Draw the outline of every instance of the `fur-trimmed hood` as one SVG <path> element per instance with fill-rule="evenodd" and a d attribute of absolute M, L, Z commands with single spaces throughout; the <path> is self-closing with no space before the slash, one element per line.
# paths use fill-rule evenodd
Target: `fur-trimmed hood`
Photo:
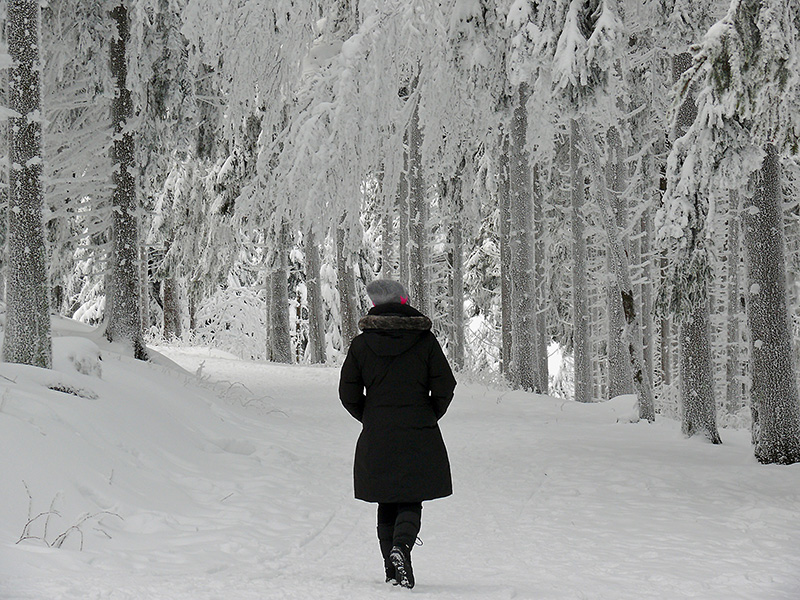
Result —
<path fill-rule="evenodd" d="M 395 356 L 403 353 L 416 344 L 423 335 L 429 334 L 432 325 L 430 319 L 412 307 L 399 303 L 388 303 L 373 307 L 366 316 L 359 321 L 359 328 L 363 331 L 362 335 L 370 349 L 379 356 Z"/>
<path fill-rule="evenodd" d="M 367 315 L 360 320 L 358 324 L 359 328 L 363 331 L 372 330 L 409 330 L 426 331 L 431 329 L 432 324 L 429 318 L 423 315 L 417 316 L 405 316 L 389 314 L 390 315 Z"/>

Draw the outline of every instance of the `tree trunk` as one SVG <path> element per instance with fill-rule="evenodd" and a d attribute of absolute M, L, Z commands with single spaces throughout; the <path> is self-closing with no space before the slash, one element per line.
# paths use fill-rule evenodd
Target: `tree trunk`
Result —
<path fill-rule="evenodd" d="M 630 266 L 628 261 L 629 251 L 624 245 L 624 239 L 619 231 L 608 200 L 606 186 L 602 184 L 603 178 L 596 144 L 588 127 L 582 121 L 581 128 L 588 147 L 587 158 L 592 171 L 598 201 L 608 240 L 608 248 L 612 266 L 612 274 L 617 280 L 622 298 L 623 311 L 626 319 L 625 338 L 629 351 L 633 380 L 639 404 L 639 417 L 652 422 L 656 419 L 652 389 L 644 361 L 641 330 L 641 312 L 636 304 L 630 274 Z"/>
<path fill-rule="evenodd" d="M 394 224 L 394 214 L 392 204 L 388 202 L 384 208 L 382 218 L 382 235 L 381 264 L 380 277 L 386 279 L 395 279 L 397 274 L 394 257 L 394 238 L 393 234 Z"/>
<path fill-rule="evenodd" d="M 716 405 L 714 401 L 714 378 L 712 366 L 709 327 L 709 307 L 707 302 L 703 305 L 694 307 L 691 315 L 680 326 L 680 377 L 682 404 L 682 433 L 687 436 L 703 434 L 714 444 L 721 443 L 716 424 Z"/>
<path fill-rule="evenodd" d="M 702 295 L 705 299 L 703 305 L 695 306 L 692 313 L 679 325 L 681 398 L 682 406 L 682 429 L 685 435 L 691 436 L 697 433 L 704 433 L 713 444 L 721 443 L 716 424 L 716 407 L 711 360 L 711 343 L 708 323 L 709 315 L 709 287 L 707 281 L 699 281 L 704 289 Z M 697 108 L 693 99 L 688 97 L 679 108 L 675 130 L 675 138 L 683 135 L 693 123 L 697 114 Z M 673 78 L 677 83 L 681 74 L 689 68 L 692 59 L 690 53 L 682 53 L 673 58 Z"/>
<path fill-rule="evenodd" d="M 608 283 L 607 305 L 608 333 L 608 397 L 612 398 L 621 395 L 634 393 L 629 353 L 623 338 L 626 325 L 626 321 L 622 304 L 622 292 L 616 277 L 611 277 Z M 624 196 L 627 181 L 624 174 L 624 161 L 621 137 L 616 127 L 611 127 L 607 135 L 610 155 L 606 170 L 606 184 L 609 190 L 610 210 L 620 232 L 625 230 L 627 218 L 627 203 Z M 626 248 L 630 245 L 627 237 L 623 232 L 621 242 Z M 611 264 L 608 272 L 612 271 Z"/>
<path fill-rule="evenodd" d="M 354 274 L 352 268 L 349 247 L 345 230 L 345 218 L 341 218 L 336 237 L 337 277 L 340 300 L 340 313 L 342 342 L 343 346 L 342 351 L 346 351 L 352 340 L 358 333 L 357 323 L 358 319 L 358 312 L 356 298 Z"/>
<path fill-rule="evenodd" d="M 742 211 L 748 286 L 747 297 L 747 320 L 750 333 L 751 367 L 751 406 L 753 413 L 753 434 L 755 457 L 762 463 L 792 464 L 800 461 L 800 406 L 792 348 L 792 337 L 787 304 L 786 273 L 782 186 L 779 158 L 774 146 L 768 144 L 762 169 L 753 175 L 753 195 Z"/>
<path fill-rule="evenodd" d="M 425 200 L 425 188 L 421 155 L 422 135 L 419 124 L 418 96 L 412 100 L 415 104 L 409 125 L 409 191 L 410 213 L 410 250 L 409 254 L 410 276 L 410 284 L 409 290 L 411 304 L 427 316 L 431 313 L 432 305 L 429 295 L 428 259 L 429 253 L 427 238 L 427 231 L 428 209 Z"/>
<path fill-rule="evenodd" d="M 176 278 L 172 273 L 168 273 L 163 282 L 163 336 L 165 340 L 178 339 L 182 336 L 182 331 L 179 287 Z"/>
<path fill-rule="evenodd" d="M 404 137 L 404 141 L 403 158 L 404 166 L 399 178 L 397 198 L 398 220 L 398 265 L 399 281 L 406 290 L 410 290 L 409 264 L 409 217 L 410 211 L 409 188 L 409 169 L 408 136 L 407 131 Z"/>
<path fill-rule="evenodd" d="M 307 233 L 305 246 L 306 252 L 307 277 L 306 284 L 307 288 L 309 329 L 310 359 L 313 364 L 323 364 L 327 361 L 326 352 L 325 326 L 322 295 L 321 290 L 321 259 L 320 254 L 313 231 L 309 229 Z"/>
<path fill-rule="evenodd" d="M 8 129 L 9 170 L 8 175 L 8 225 L 7 236 L 8 268 L 6 320 L 3 354 L 3 361 L 50 368 L 52 363 L 51 331 L 48 281 L 43 219 L 44 196 L 42 182 L 42 125 L 40 40 L 41 12 L 39 0 L 11 0 L 7 7 L 8 37 L 8 50 L 14 62 L 9 74 L 9 108 L 19 115 L 11 118 Z"/>
<path fill-rule="evenodd" d="M 271 333 L 270 337 L 272 361 L 282 363 L 292 363 L 291 337 L 289 313 L 288 286 L 288 233 L 286 224 L 282 223 L 279 227 L 277 248 L 275 255 L 271 277 L 271 319 L 270 324 Z"/>
<path fill-rule="evenodd" d="M 534 253 L 533 234 L 533 208 L 531 190 L 531 170 L 527 146 L 527 102 L 529 95 L 527 85 L 523 83 L 519 87 L 518 93 L 512 116 L 509 171 L 511 252 L 512 316 L 512 383 L 515 387 L 538 392 L 538 378 L 536 374 L 537 358 L 535 331 L 536 326 L 535 295 L 533 284 Z"/>
<path fill-rule="evenodd" d="M 651 241 L 655 235 L 651 213 L 649 209 L 641 218 L 641 234 L 639 250 L 639 258 L 642 263 L 641 301 L 642 305 L 642 337 L 645 368 L 650 381 L 654 381 L 654 361 L 655 329 L 653 319 L 653 284 L 655 277 L 652 261 Z"/>
<path fill-rule="evenodd" d="M 455 370 L 460 371 L 464 368 L 465 346 L 464 319 L 464 270 L 463 247 L 463 232 L 464 224 L 461 217 L 463 209 L 462 189 L 463 185 L 462 179 L 465 163 L 463 159 L 449 185 L 449 203 L 452 216 L 450 229 L 451 237 L 451 293 L 452 321 L 451 339 L 452 349 L 450 356 Z"/>
<path fill-rule="evenodd" d="M 582 215 L 585 196 L 585 185 L 578 146 L 578 125 L 574 118 L 571 122 L 570 142 L 571 214 L 573 253 L 572 295 L 573 309 L 573 345 L 575 400 L 582 402 L 592 402 L 592 371 L 590 351 L 588 290 L 586 270 L 587 266 L 587 252 L 585 228 Z"/>
<path fill-rule="evenodd" d="M 110 301 L 110 310 L 107 316 L 106 336 L 108 340 L 122 345 L 137 358 L 146 359 L 147 355 L 142 336 L 139 303 L 139 280 L 137 207 L 136 184 L 134 174 L 134 139 L 129 127 L 129 122 L 133 115 L 131 93 L 127 86 L 127 63 L 126 54 L 129 37 L 128 11 L 124 4 L 119 4 L 111 13 L 117 27 L 118 37 L 111 42 L 111 73 L 116 82 L 116 93 L 112 103 L 112 117 L 115 133 L 112 155 L 115 166 L 113 177 L 115 186 L 112 195 L 111 268 L 110 289 L 106 291 Z"/>
<path fill-rule="evenodd" d="M 509 135 L 504 131 L 501 135 L 501 148 L 498 169 L 499 238 L 500 254 L 501 300 L 501 372 L 510 378 L 511 374 L 512 341 L 512 314 L 511 255 L 510 232 L 511 226 L 509 176 Z"/>
<path fill-rule="evenodd" d="M 740 267 L 739 204 L 738 192 L 732 191 L 730 195 L 728 230 L 728 244 L 726 261 L 727 289 L 727 323 L 726 356 L 726 411 L 730 414 L 735 413 L 742 408 L 743 404 L 741 345 L 741 312 Z"/>
<path fill-rule="evenodd" d="M 533 205 L 534 264 L 533 277 L 535 321 L 535 346 L 537 363 L 535 367 L 535 373 L 537 377 L 536 390 L 542 394 L 547 394 L 549 385 L 548 343 L 546 312 L 546 278 L 545 273 L 546 257 L 544 239 L 544 223 L 543 196 L 539 176 L 539 165 L 533 165 L 533 193 L 532 197 Z"/>

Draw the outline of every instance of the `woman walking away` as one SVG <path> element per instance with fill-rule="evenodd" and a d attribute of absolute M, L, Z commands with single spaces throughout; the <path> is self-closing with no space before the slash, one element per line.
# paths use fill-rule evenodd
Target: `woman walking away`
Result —
<path fill-rule="evenodd" d="M 386 581 L 412 589 L 415 583 L 410 555 L 420 529 L 422 502 L 451 495 L 452 491 L 450 464 L 438 424 L 451 402 L 456 382 L 446 358 L 431 329 L 431 320 L 408 304 L 408 296 L 401 284 L 388 280 L 376 280 L 367 285 L 367 292 L 374 306 L 358 324 L 363 333 L 353 339 L 341 371 L 339 394 L 344 406 L 363 426 L 356 445 L 354 467 L 355 498 L 378 504 L 377 531 L 386 574 Z"/>

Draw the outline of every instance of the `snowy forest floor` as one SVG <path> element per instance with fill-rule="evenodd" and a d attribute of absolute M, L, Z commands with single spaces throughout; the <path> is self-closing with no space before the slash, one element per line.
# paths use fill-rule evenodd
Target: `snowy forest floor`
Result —
<path fill-rule="evenodd" d="M 722 447 L 682 438 L 677 422 L 661 419 L 655 424 L 616 423 L 630 408 L 619 401 L 587 405 L 490 387 L 461 378 L 450 410 L 441 423 L 453 467 L 455 495 L 423 506 L 422 545 L 412 553 L 418 584 L 412 592 L 385 584 L 375 531 L 375 506 L 352 499 L 351 461 L 359 426 L 338 404 L 336 369 L 243 362 L 223 353 L 191 348 L 160 348 L 161 352 L 187 370 L 138 363 L 103 349 L 102 374 L 87 368 L 97 347 L 83 337 L 57 339 L 55 372 L 0 363 L 0 599 L 9 600 L 56 598 L 125 600 L 374 599 L 403 597 L 494 600 L 507 599 L 797 599 L 800 592 L 800 467 L 760 466 L 754 461 L 747 431 L 724 430 Z M 27 519 L 51 510 L 59 513 L 39 517 L 24 531 Z M 192 374 L 202 366 L 200 383 Z"/>

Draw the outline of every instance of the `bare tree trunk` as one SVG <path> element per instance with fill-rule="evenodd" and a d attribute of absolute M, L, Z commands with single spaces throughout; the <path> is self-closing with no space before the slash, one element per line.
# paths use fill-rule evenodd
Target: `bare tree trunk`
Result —
<path fill-rule="evenodd" d="M 136 184 L 134 174 L 134 138 L 128 127 L 133 114 L 131 93 L 127 86 L 127 62 L 126 55 L 129 36 L 128 10 L 123 2 L 114 8 L 111 14 L 116 24 L 118 37 L 111 42 L 111 72 L 116 82 L 116 94 L 112 102 L 112 119 L 115 131 L 113 158 L 116 168 L 113 176 L 115 185 L 112 197 L 111 267 L 110 286 L 106 293 L 110 298 L 110 310 L 107 316 L 106 336 L 108 340 L 123 345 L 137 358 L 146 359 L 147 355 L 142 336 L 139 303 L 139 287 L 138 236 Z"/>
<path fill-rule="evenodd" d="M 501 371 L 509 378 L 511 374 L 512 340 L 512 313 L 511 254 L 510 233 L 511 225 L 509 175 L 509 135 L 504 131 L 501 135 L 501 149 L 498 169 L 499 227 L 501 293 Z"/>
<path fill-rule="evenodd" d="M 703 434 L 714 444 L 721 443 L 716 424 L 716 406 L 714 402 L 714 377 L 712 367 L 709 328 L 709 309 L 707 301 L 704 305 L 695 307 L 690 317 L 683 322 L 680 329 L 681 360 L 680 365 L 681 396 L 683 400 L 682 413 L 682 433 L 687 436 Z"/>
<path fill-rule="evenodd" d="M 512 322 L 512 382 L 515 387 L 538 392 L 537 361 L 537 349 L 535 343 L 536 313 L 533 271 L 534 267 L 533 211 L 530 162 L 527 147 L 527 102 L 529 95 L 527 85 L 523 83 L 519 88 L 512 118 L 511 130 L 509 184 L 510 188 L 511 244 Z"/>
<path fill-rule="evenodd" d="M 382 237 L 381 264 L 380 277 L 387 279 L 395 279 L 397 273 L 395 265 L 394 248 L 394 237 L 393 233 L 394 225 L 394 213 L 392 203 L 387 202 L 383 209 L 382 222 Z M 381 186 L 382 184 L 382 175 L 381 177 Z"/>
<path fill-rule="evenodd" d="M 608 283 L 607 297 L 608 307 L 607 313 L 608 323 L 608 396 L 613 397 L 634 392 L 629 353 L 623 339 L 626 322 L 622 302 L 622 295 L 618 280 L 613 276 Z M 610 153 L 610 157 L 606 169 L 606 184 L 609 189 L 610 209 L 620 231 L 624 231 L 627 224 L 627 203 L 624 197 L 627 182 L 624 173 L 624 157 L 621 137 L 616 127 L 610 127 L 607 136 Z M 626 248 L 630 246 L 627 236 L 623 232 L 621 242 Z M 610 272 L 613 267 L 609 265 Z"/>
<path fill-rule="evenodd" d="M 139 315 L 141 331 L 146 333 L 150 326 L 150 292 L 152 288 L 150 280 L 150 260 L 142 232 L 143 225 L 141 221 L 137 220 L 138 227 L 139 231 L 137 236 L 139 243 L 137 250 L 137 262 L 139 269 L 139 274 L 138 278 L 139 286 L 138 292 L 139 296 Z"/>
<path fill-rule="evenodd" d="M 624 245 L 624 239 L 618 230 L 616 221 L 611 211 L 606 186 L 602 185 L 603 178 L 596 144 L 588 127 L 582 122 L 581 128 L 588 147 L 587 157 L 590 165 L 595 183 L 598 200 L 608 239 L 608 248 L 611 259 L 613 276 L 617 279 L 622 299 L 623 311 L 626 319 L 625 340 L 628 346 L 634 385 L 639 403 L 639 418 L 651 421 L 655 421 L 655 410 L 651 384 L 645 367 L 641 331 L 641 312 L 636 304 L 630 274 L 630 266 L 628 261 L 629 251 Z"/>
<path fill-rule="evenodd" d="M 738 192 L 732 191 L 730 195 L 728 230 L 728 244 L 726 261 L 727 289 L 727 323 L 726 358 L 726 409 L 729 414 L 737 412 L 743 405 L 742 368 L 741 353 L 742 349 L 741 336 L 741 315 L 740 262 L 741 258 L 739 228 L 739 203 Z"/>
<path fill-rule="evenodd" d="M 343 217 L 336 234 L 336 250 L 338 287 L 340 298 L 340 311 L 343 352 L 347 349 L 352 340 L 358 333 L 357 323 L 358 317 L 358 311 L 356 302 L 355 281 L 351 263 L 351 254 L 345 231 L 345 221 Z"/>
<path fill-rule="evenodd" d="M 455 370 L 460 371 L 464 368 L 465 346 L 464 321 L 464 270 L 463 247 L 463 231 L 464 225 L 462 221 L 463 201 L 462 195 L 463 185 L 462 180 L 465 164 L 463 159 L 449 185 L 449 202 L 452 218 L 450 227 L 451 243 L 451 289 L 452 323 L 451 338 L 452 350 L 450 354 Z"/>
<path fill-rule="evenodd" d="M 588 289 L 586 272 L 587 262 L 586 233 L 583 218 L 583 208 L 585 197 L 585 186 L 580 153 L 578 147 L 578 123 L 573 118 L 571 122 L 570 141 L 570 163 L 572 220 L 573 264 L 572 290 L 573 312 L 573 341 L 575 400 L 582 402 L 592 402 L 592 371 L 590 351 Z"/>
<path fill-rule="evenodd" d="M 430 283 L 428 275 L 429 253 L 427 234 L 428 209 L 425 200 L 425 188 L 421 155 L 422 135 L 419 125 L 418 96 L 412 100 L 415 104 L 409 126 L 409 162 L 410 236 L 411 240 L 409 257 L 410 269 L 410 302 L 424 314 L 431 314 L 432 304 L 429 295 L 429 287 Z"/>
<path fill-rule="evenodd" d="M 315 364 L 323 364 L 327 361 L 326 351 L 325 326 L 321 286 L 321 259 L 320 254 L 313 231 L 309 228 L 305 242 L 307 275 L 306 283 L 309 315 L 309 327 L 310 361 Z"/>
<path fill-rule="evenodd" d="M 649 210 L 641 217 L 641 234 L 639 250 L 639 258 L 642 263 L 642 282 L 641 287 L 643 351 L 646 370 L 650 381 L 654 381 L 654 361 L 655 329 L 653 319 L 653 290 L 654 274 L 651 242 L 654 238 L 654 228 L 651 214 Z"/>
<path fill-rule="evenodd" d="M 173 273 L 168 273 L 163 282 L 163 337 L 168 340 L 171 339 L 180 339 L 182 332 L 179 287 Z"/>
<path fill-rule="evenodd" d="M 8 129 L 9 163 L 8 178 L 8 270 L 6 320 L 3 348 L 3 361 L 50 368 L 52 363 L 52 354 L 49 292 L 43 219 L 44 196 L 42 182 L 42 126 L 40 42 L 41 12 L 39 0 L 11 0 L 7 7 L 8 35 L 8 51 L 14 63 L 9 74 L 9 108 L 19 115 L 11 118 Z"/>
<path fill-rule="evenodd" d="M 399 179 L 397 201 L 399 221 L 398 228 L 398 263 L 399 281 L 406 290 L 410 290 L 409 262 L 409 220 L 410 210 L 409 187 L 409 157 L 407 144 L 408 140 L 407 131 L 404 137 L 404 149 L 403 153 L 404 161 L 404 166 Z"/>
<path fill-rule="evenodd" d="M 271 333 L 270 337 L 273 361 L 283 363 L 292 363 L 291 337 L 289 313 L 288 288 L 288 228 L 284 222 L 279 226 L 278 241 L 271 277 L 271 293 L 272 297 L 271 308 Z"/>
<path fill-rule="evenodd" d="M 534 334 L 536 358 L 535 373 L 537 377 L 536 390 L 542 394 L 547 394 L 549 386 L 548 339 L 546 313 L 546 279 L 545 272 L 546 256 L 544 240 L 544 223 L 543 196 L 539 176 L 539 164 L 533 166 L 533 214 L 534 256 L 533 279 L 534 294 L 535 328 Z"/>
<path fill-rule="evenodd" d="M 762 169 L 753 176 L 753 195 L 742 211 L 748 284 L 747 303 L 747 320 L 750 333 L 751 365 L 751 408 L 753 412 L 753 433 L 755 457 L 762 463 L 792 464 L 800 461 L 800 406 L 792 348 L 792 336 L 787 303 L 785 245 L 783 221 L 783 199 L 779 157 L 774 146 L 768 144 Z"/>

